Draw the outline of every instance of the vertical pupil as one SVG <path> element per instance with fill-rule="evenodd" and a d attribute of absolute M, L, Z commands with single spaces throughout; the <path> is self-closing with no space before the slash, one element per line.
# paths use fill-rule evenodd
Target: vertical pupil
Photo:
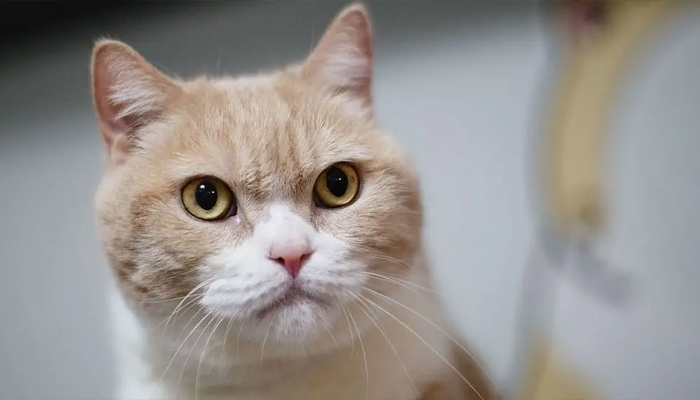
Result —
<path fill-rule="evenodd" d="M 328 189 L 334 196 L 338 197 L 342 197 L 346 193 L 348 186 L 348 176 L 340 169 L 336 167 L 331 167 L 328 171 L 326 175 L 326 184 Z"/>
<path fill-rule="evenodd" d="M 215 185 L 210 182 L 201 182 L 197 187 L 195 194 L 195 198 L 199 206 L 203 209 L 208 211 L 214 208 L 217 202 L 218 196 L 217 191 Z"/>

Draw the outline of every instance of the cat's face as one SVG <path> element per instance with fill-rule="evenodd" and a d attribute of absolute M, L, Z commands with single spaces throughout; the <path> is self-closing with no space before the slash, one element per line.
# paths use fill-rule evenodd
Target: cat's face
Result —
<path fill-rule="evenodd" d="M 352 7 L 341 13 L 306 63 L 271 74 L 247 78 L 177 82 L 164 77 L 124 44 L 104 41 L 96 47 L 93 68 L 96 107 L 110 163 L 97 196 L 97 214 L 104 243 L 118 281 L 126 294 L 144 307 L 171 299 L 173 308 L 186 296 L 205 312 L 216 317 L 270 326 L 277 340 L 299 340 L 324 331 L 324 324 L 335 323 L 366 288 L 383 293 L 391 289 L 381 277 L 408 274 L 416 250 L 420 245 L 421 214 L 417 180 L 402 151 L 375 127 L 369 92 L 371 61 L 367 15 L 361 7 Z"/>

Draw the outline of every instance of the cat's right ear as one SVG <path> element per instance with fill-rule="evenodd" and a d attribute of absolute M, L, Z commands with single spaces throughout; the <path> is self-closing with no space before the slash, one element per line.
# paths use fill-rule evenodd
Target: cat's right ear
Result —
<path fill-rule="evenodd" d="M 93 50 L 91 68 L 93 101 L 107 157 L 112 165 L 122 164 L 133 145 L 134 137 L 139 128 L 159 117 L 165 110 L 168 104 L 180 95 L 182 89 L 178 84 L 160 72 L 129 46 L 121 42 L 110 40 L 102 40 L 97 42 Z"/>
<path fill-rule="evenodd" d="M 371 106 L 371 86 L 373 65 L 371 26 L 369 12 L 362 3 L 354 3 L 341 10 L 334 20 L 326 30 L 319 42 L 306 61 L 303 68 L 303 74 L 317 79 L 326 85 L 340 92 L 349 93 L 366 104 Z"/>

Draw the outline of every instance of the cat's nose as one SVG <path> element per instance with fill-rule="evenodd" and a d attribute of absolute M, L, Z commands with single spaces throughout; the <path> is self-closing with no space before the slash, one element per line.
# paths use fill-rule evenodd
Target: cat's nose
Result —
<path fill-rule="evenodd" d="M 312 251 L 308 245 L 300 245 L 298 246 L 274 246 L 271 248 L 269 258 L 285 268 L 292 278 L 296 278 L 298 275 L 304 263 L 308 260 L 312 253 Z"/>

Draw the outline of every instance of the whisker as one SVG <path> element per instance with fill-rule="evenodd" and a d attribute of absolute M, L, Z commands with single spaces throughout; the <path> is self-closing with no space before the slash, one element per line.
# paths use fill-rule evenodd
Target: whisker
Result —
<path fill-rule="evenodd" d="M 420 393 L 416 387 L 414 382 L 406 366 L 395 347 L 386 334 L 385 330 L 380 326 L 381 322 L 377 323 L 378 319 L 376 315 L 372 311 L 370 307 L 366 304 L 364 300 L 355 294 L 349 291 L 346 291 L 351 295 L 358 301 L 358 307 L 368 318 L 375 326 L 387 342 L 394 353 L 398 359 L 408 378 L 410 383 L 416 394 L 416 395 L 420 396 Z M 361 304 L 373 313 L 374 317 L 377 318 L 377 321 L 373 318 L 369 314 L 363 307 L 359 307 L 360 303 Z"/>
<path fill-rule="evenodd" d="M 165 324 L 163 327 L 162 333 L 164 333 L 168 325 L 171 321 L 174 322 L 179 318 L 179 315 L 183 313 L 192 308 L 203 295 L 194 295 L 185 305 L 178 310 L 177 308 L 166 318 L 158 324 L 152 327 L 151 330 L 153 331 L 159 327 Z"/>
<path fill-rule="evenodd" d="M 203 317 L 192 329 L 190 332 L 182 342 L 175 352 L 166 366 L 162 374 L 161 375 L 160 380 L 162 381 L 165 375 L 177 356 L 180 351 L 186 342 L 188 338 L 192 335 L 199 325 L 208 317 L 209 313 Z"/>
<path fill-rule="evenodd" d="M 405 261 L 388 255 L 377 253 L 375 250 L 368 247 L 359 245 L 358 248 L 366 252 L 361 255 L 364 257 L 382 260 L 400 264 L 408 268 L 413 268 L 413 266 Z M 361 273 L 372 275 L 378 275 L 383 277 L 396 279 L 405 284 L 437 295 L 437 293 L 434 289 L 422 286 L 410 281 L 402 279 L 389 272 L 383 272 L 382 274 L 366 271 L 361 271 Z"/>
<path fill-rule="evenodd" d="M 437 293 L 434 289 L 429 287 L 421 286 L 413 282 L 406 280 L 402 280 L 406 283 L 414 286 L 421 289 L 432 292 Z M 382 256 L 391 260 L 401 263 L 409 268 L 413 268 L 413 265 L 409 264 L 404 261 L 392 257 L 386 256 Z M 387 271 L 383 271 L 383 274 L 390 277 L 399 279 L 404 274 L 400 274 Z"/>
<path fill-rule="evenodd" d="M 261 348 L 260 363 L 261 368 L 263 364 L 264 349 L 268 339 L 269 333 L 272 325 L 273 324 L 269 323 L 266 332 Z"/>
<path fill-rule="evenodd" d="M 220 317 L 217 322 L 214 326 L 205 343 L 200 359 L 197 370 L 195 382 L 195 400 L 197 400 L 199 391 L 199 385 L 201 373 L 202 362 L 206 354 L 206 350 L 210 341 L 217 329 L 223 321 L 225 317 Z M 209 323 L 207 326 L 208 327 Z M 206 326 L 205 329 L 206 331 Z"/>
<path fill-rule="evenodd" d="M 246 322 L 246 320 L 244 320 L 239 329 L 238 336 L 237 334 L 236 349 L 236 357 L 239 358 L 239 348 L 241 336 L 242 333 Z"/>
<path fill-rule="evenodd" d="M 364 288 L 369 292 L 377 296 L 387 300 L 401 307 L 417 316 L 432 326 L 445 336 L 457 346 L 472 359 L 479 368 L 484 371 L 484 373 L 488 379 L 492 378 L 486 373 L 486 369 L 481 365 L 479 361 L 475 356 L 450 334 L 432 321 L 416 311 L 396 300 L 390 297 L 373 290 L 369 288 Z"/>
<path fill-rule="evenodd" d="M 424 294 L 419 292 L 416 288 L 411 286 L 419 286 L 417 285 L 408 285 L 412 282 L 405 281 L 401 281 L 400 279 L 375 273 L 364 271 L 358 271 L 359 273 L 367 276 L 371 278 L 377 279 L 385 282 L 392 283 L 396 285 L 404 288 L 411 291 L 416 294 L 424 297 Z M 435 293 L 433 290 L 421 287 L 418 288 L 426 291 L 430 291 L 431 293 Z"/>
<path fill-rule="evenodd" d="M 367 361 L 366 354 L 360 331 L 353 316 L 351 311 L 348 309 L 350 319 L 351 319 L 357 333 L 360 345 L 363 355 L 365 371 L 366 391 L 366 396 L 365 400 L 368 400 L 369 394 L 369 374 Z"/>
<path fill-rule="evenodd" d="M 222 365 L 224 364 L 224 360 L 223 360 L 226 350 L 226 344 L 228 336 L 232 327 L 233 322 L 233 318 L 229 318 L 229 321 L 225 330 L 222 344 L 222 348 L 219 365 L 219 379 L 221 379 L 222 373 Z"/>
<path fill-rule="evenodd" d="M 436 350 L 424 339 L 416 332 L 410 327 L 390 312 L 380 306 L 371 300 L 361 295 L 359 296 L 363 298 L 375 307 L 382 311 L 401 325 L 414 335 L 418 339 L 432 351 L 456 373 L 477 395 L 481 400 L 484 400 L 483 396 L 479 393 L 473 385 L 459 372 L 457 368 L 452 365 L 449 361 Z"/>
<path fill-rule="evenodd" d="M 171 302 L 179 300 L 181 300 L 187 297 L 188 296 L 179 296 L 181 297 L 176 297 L 167 299 L 163 299 L 143 300 L 139 301 L 140 304 L 157 304 Z"/>
<path fill-rule="evenodd" d="M 393 257 L 386 255 L 376 253 L 369 249 L 363 249 L 368 252 L 362 255 L 365 257 L 372 258 L 386 261 L 399 264 L 409 269 L 413 268 L 414 266 L 403 260 Z M 416 287 L 427 291 L 434 292 L 432 289 L 421 286 L 409 281 L 403 281 L 406 283 L 411 285 L 415 285 Z M 390 275 L 394 278 L 396 275 L 385 271 L 385 275 Z"/>
<path fill-rule="evenodd" d="M 204 310 L 202 309 L 200 309 L 196 311 L 184 326 L 179 335 L 178 336 L 177 340 L 181 340 L 180 339 L 186 330 L 189 326 L 192 321 Z"/>
<path fill-rule="evenodd" d="M 331 326 L 327 319 L 322 315 L 320 315 L 321 321 L 322 319 L 322 324 L 325 330 L 327 331 L 331 338 L 335 346 L 338 346 L 338 343 L 336 339 L 331 330 L 330 326 Z"/>
<path fill-rule="evenodd" d="M 352 359 L 354 355 L 355 347 L 355 343 L 354 336 L 348 314 L 347 306 L 343 305 L 342 305 L 341 309 L 345 317 L 348 327 L 350 336 L 351 344 L 351 353 L 350 358 Z"/>
<path fill-rule="evenodd" d="M 197 285 L 191 290 L 184 297 L 167 319 L 167 321 L 165 325 L 164 330 L 168 328 L 167 327 L 172 316 L 176 314 L 182 305 L 188 297 L 198 290 L 207 285 L 213 281 L 214 281 L 214 278 L 212 278 L 205 280 Z"/>
<path fill-rule="evenodd" d="M 193 344 L 191 349 L 183 363 L 183 366 L 178 380 L 177 387 L 179 389 L 181 381 L 183 377 L 186 366 L 190 358 L 196 347 L 196 345 L 199 341 L 204 333 L 210 325 L 216 318 L 211 318 L 202 330 Z M 202 320 L 206 319 L 214 313 L 208 312 Z M 195 392 L 195 398 L 197 395 Z M 201 362 L 201 356 L 200 359 Z"/>
<path fill-rule="evenodd" d="M 432 288 L 420 285 L 405 279 L 399 277 L 394 274 L 387 272 L 381 273 L 367 272 L 374 275 L 382 276 L 386 278 L 395 280 L 413 288 L 433 294 L 440 294 Z"/>

